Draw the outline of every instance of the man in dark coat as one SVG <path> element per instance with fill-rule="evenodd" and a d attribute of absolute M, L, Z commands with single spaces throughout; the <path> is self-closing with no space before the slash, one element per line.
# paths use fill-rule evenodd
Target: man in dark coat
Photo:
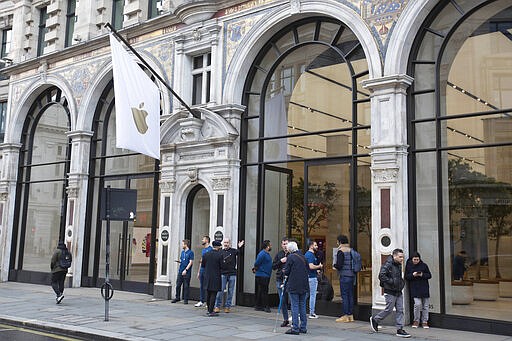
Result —
<path fill-rule="evenodd" d="M 292 315 L 292 328 L 285 332 L 287 334 L 298 335 L 301 333 L 307 333 L 306 299 L 309 292 L 309 279 L 308 281 L 309 265 L 305 258 L 298 249 L 296 242 L 292 241 L 288 241 L 287 248 L 289 252 L 283 271 L 287 278 L 286 283 L 286 292 L 288 292 L 290 299 Z"/>
<path fill-rule="evenodd" d="M 379 274 L 380 286 L 383 287 L 386 305 L 385 309 L 376 315 L 374 316 L 370 316 L 370 324 L 371 328 L 374 332 L 378 332 L 378 324 L 393 312 L 394 307 L 396 310 L 396 325 L 397 329 L 396 336 L 407 338 L 411 336 L 403 329 L 404 323 L 404 304 L 402 292 L 405 285 L 405 281 L 402 277 L 402 266 L 404 258 L 403 250 L 399 249 L 394 249 L 391 256 L 387 260 L 381 267 Z"/>
<path fill-rule="evenodd" d="M 219 314 L 214 312 L 215 301 L 217 294 L 221 289 L 222 282 L 221 279 L 221 271 L 223 258 L 221 253 L 219 251 L 222 244 L 218 241 L 212 242 L 213 250 L 205 254 L 202 259 L 202 265 L 203 263 L 205 268 L 204 273 L 205 279 L 204 283 L 207 291 L 207 305 L 208 311 L 207 316 L 216 316 Z"/>
<path fill-rule="evenodd" d="M 414 317 L 412 327 L 417 329 L 421 321 L 422 328 L 429 328 L 428 322 L 429 306 L 429 285 L 428 281 L 432 276 L 427 264 L 422 261 L 419 253 L 415 252 L 407 262 L 405 270 L 405 277 L 409 282 L 410 293 L 412 298 L 414 299 Z"/>
<path fill-rule="evenodd" d="M 56 295 L 56 303 L 60 304 L 64 297 L 63 293 L 64 291 L 64 284 L 68 269 L 61 267 L 59 261 L 64 249 L 67 250 L 67 246 L 63 241 L 59 241 L 57 248 L 54 253 L 52 257 L 50 266 L 51 270 L 51 285 Z"/>
<path fill-rule="evenodd" d="M 275 274 L 277 291 L 280 299 L 283 318 L 283 322 L 280 327 L 285 327 L 289 325 L 289 321 L 288 306 L 289 305 L 288 294 L 284 289 L 284 278 L 283 269 L 286 263 L 287 256 L 289 255 L 287 248 L 288 241 L 288 237 L 283 237 L 281 240 L 281 250 L 276 254 L 273 260 L 272 267 L 273 270 L 276 270 L 276 276 Z"/>

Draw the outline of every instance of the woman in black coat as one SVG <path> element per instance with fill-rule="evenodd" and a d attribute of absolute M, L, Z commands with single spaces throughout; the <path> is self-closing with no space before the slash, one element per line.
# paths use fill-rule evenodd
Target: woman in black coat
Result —
<path fill-rule="evenodd" d="M 414 318 L 412 326 L 413 328 L 417 328 L 421 324 L 423 328 L 429 328 L 428 324 L 429 304 L 429 285 L 428 281 L 432 276 L 428 266 L 422 261 L 419 253 L 415 252 L 407 262 L 405 270 L 405 277 L 409 282 L 409 287 L 411 296 L 414 300 Z"/>
<path fill-rule="evenodd" d="M 221 246 L 221 243 L 217 241 L 212 242 L 213 250 L 207 253 L 203 256 L 202 263 L 205 267 L 205 285 L 207 292 L 207 300 L 208 316 L 217 316 L 217 313 L 214 313 L 214 309 L 216 296 L 219 291 L 221 291 L 221 270 L 223 258 L 219 250 Z"/>

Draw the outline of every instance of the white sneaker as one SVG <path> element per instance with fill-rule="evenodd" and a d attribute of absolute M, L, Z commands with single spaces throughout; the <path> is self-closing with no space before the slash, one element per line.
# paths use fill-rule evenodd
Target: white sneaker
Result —
<path fill-rule="evenodd" d="M 205 304 L 204 303 L 200 301 L 193 306 L 197 307 L 201 307 Z"/>
<path fill-rule="evenodd" d="M 60 304 L 64 297 L 64 295 L 60 295 L 60 296 L 56 298 L 56 303 L 59 304 Z"/>
<path fill-rule="evenodd" d="M 311 319 L 318 319 L 318 316 L 315 314 L 310 314 L 308 317 Z"/>

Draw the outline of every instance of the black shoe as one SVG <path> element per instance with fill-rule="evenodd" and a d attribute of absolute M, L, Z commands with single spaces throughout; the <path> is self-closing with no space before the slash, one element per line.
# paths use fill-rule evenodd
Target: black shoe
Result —
<path fill-rule="evenodd" d="M 307 332 L 307 330 L 301 330 L 300 333 L 306 334 Z"/>
<path fill-rule="evenodd" d="M 183 304 L 188 305 L 188 301 L 186 299 L 183 303 Z"/>
<path fill-rule="evenodd" d="M 171 303 L 175 303 L 180 301 L 180 299 L 174 299 L 171 301 Z"/>
<path fill-rule="evenodd" d="M 289 325 L 289 321 L 287 320 L 285 320 L 285 322 L 284 320 L 280 326 L 283 327 L 287 327 Z"/>
<path fill-rule="evenodd" d="M 261 307 L 255 307 L 254 309 L 257 311 L 264 311 L 265 309 Z"/>
<path fill-rule="evenodd" d="M 268 307 L 263 310 L 267 313 L 271 313 L 271 309 Z"/>
<path fill-rule="evenodd" d="M 402 337 L 404 338 L 408 338 L 412 336 L 404 330 L 402 329 L 398 329 L 396 333 L 396 336 Z"/>
<path fill-rule="evenodd" d="M 371 316 L 370 317 L 370 326 L 373 332 L 377 333 L 378 331 L 378 324 L 376 320 Z"/>
<path fill-rule="evenodd" d="M 299 331 L 295 331 L 291 329 L 288 330 L 284 333 L 286 334 L 295 335 L 299 335 L 300 333 Z"/>
<path fill-rule="evenodd" d="M 205 316 L 211 317 L 215 317 L 219 315 L 218 313 L 212 312 L 211 313 L 209 312 L 205 314 L 207 315 Z"/>

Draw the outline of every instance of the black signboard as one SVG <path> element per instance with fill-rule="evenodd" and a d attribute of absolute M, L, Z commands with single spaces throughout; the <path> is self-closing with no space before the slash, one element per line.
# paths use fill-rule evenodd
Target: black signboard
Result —
<path fill-rule="evenodd" d="M 220 231 L 216 231 L 214 235 L 214 240 L 217 241 L 222 242 L 223 240 L 223 233 Z"/>
<path fill-rule="evenodd" d="M 137 194 L 137 190 L 129 189 L 109 188 L 110 192 L 110 220 L 115 221 L 131 221 L 135 220 L 136 216 Z M 107 193 L 106 195 L 107 188 L 103 188 L 102 192 L 101 203 L 101 219 L 106 221 L 106 203 Z"/>

